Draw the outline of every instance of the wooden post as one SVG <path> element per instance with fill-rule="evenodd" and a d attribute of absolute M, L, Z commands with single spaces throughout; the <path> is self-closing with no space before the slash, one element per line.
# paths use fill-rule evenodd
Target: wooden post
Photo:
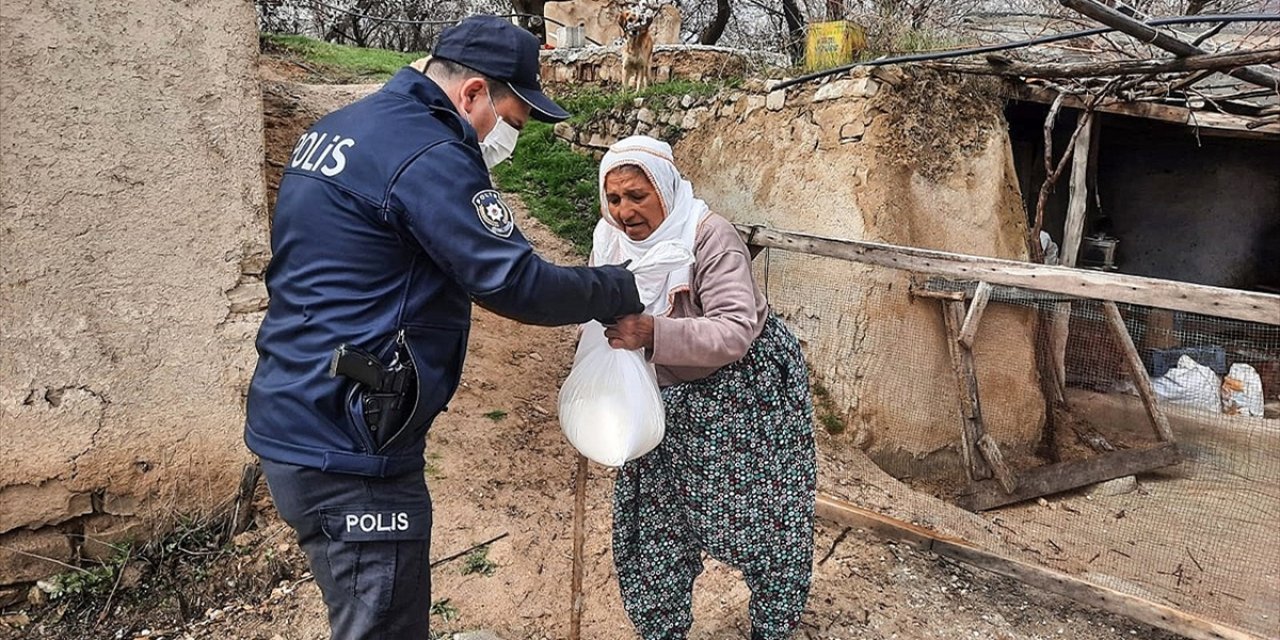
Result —
<path fill-rule="evenodd" d="M 951 358 L 959 398 L 962 423 L 961 436 L 961 458 L 971 481 L 975 481 L 990 477 L 993 470 L 1002 487 L 1011 492 L 1017 487 L 1016 477 L 1004 462 L 997 444 L 985 434 L 984 430 L 975 369 L 971 350 L 964 345 L 960 336 L 960 327 L 965 321 L 965 306 L 963 301 L 942 301 L 942 308 L 948 351 Z M 985 297 L 989 297 L 989 288 Z"/>
<path fill-rule="evenodd" d="M 1084 228 L 1084 223 L 1088 206 L 1088 187 L 1089 161 L 1098 123 L 1091 113 L 1086 111 L 1078 117 L 1085 119 L 1081 133 L 1077 138 L 1073 149 L 1068 209 L 1060 255 L 1061 266 L 1072 267 L 1076 266 Z"/>
<path fill-rule="evenodd" d="M 959 334 L 959 342 L 965 349 L 972 349 L 981 318 L 989 301 L 992 290 L 990 283 L 982 281 L 978 285 Z"/>
<path fill-rule="evenodd" d="M 1161 442 L 1174 442 L 1174 437 L 1167 418 L 1159 407 L 1151 381 L 1125 325 L 1117 305 L 1110 301 L 1104 301 L 1102 305 L 1107 321 L 1122 349 L 1133 382 L 1138 391 L 1154 427 L 1156 434 Z"/>
<path fill-rule="evenodd" d="M 571 605 L 570 630 L 568 636 L 569 640 L 581 640 L 581 621 L 583 606 L 582 582 L 583 577 L 585 526 L 585 497 L 588 466 L 587 458 L 579 453 L 577 460 L 575 479 L 575 492 L 573 522 L 573 549 L 571 583 Z"/>
<path fill-rule="evenodd" d="M 1076 267 L 1083 235 L 1085 218 L 1088 208 L 1088 178 L 1091 170 L 1090 161 L 1096 148 L 1097 120 L 1092 113 L 1085 111 L 1079 116 L 1086 120 L 1073 148 L 1068 210 L 1060 253 L 1060 265 L 1067 267 Z M 1064 397 L 1066 383 L 1065 362 L 1072 305 L 1069 301 L 1055 304 L 1051 320 L 1050 342 L 1054 371 L 1055 383 L 1058 387 L 1057 395 Z"/>
<path fill-rule="evenodd" d="M 948 337 L 949 347 L 957 377 L 957 386 L 961 401 L 961 411 L 964 422 L 962 430 L 962 447 L 968 451 L 971 480 L 976 473 L 985 478 L 994 473 L 1000 485 L 1008 492 L 1013 492 L 1017 487 L 1016 475 L 1006 465 L 996 442 L 985 434 L 978 389 L 975 366 L 971 349 L 965 345 L 960 335 L 959 327 L 966 322 L 965 304 L 961 301 L 946 301 L 943 310 Z M 979 300 L 980 295 L 984 302 L 990 296 L 990 285 L 985 293 L 981 282 L 975 295 L 975 305 Z M 976 334 L 977 319 L 971 307 L 969 317 L 974 320 L 973 330 Z"/>
<path fill-rule="evenodd" d="M 942 301 L 941 308 L 945 330 L 945 340 L 953 369 L 960 406 L 961 428 L 961 442 L 960 451 L 962 460 L 970 480 L 975 481 L 990 477 L 990 471 L 984 464 L 978 449 L 978 442 L 983 434 L 980 423 L 975 417 L 978 411 L 976 382 L 970 385 L 959 339 L 959 325 L 964 307 L 963 301 Z"/>
<path fill-rule="evenodd" d="M 819 492 L 816 503 L 816 516 L 840 525 L 871 530 L 891 539 L 901 540 L 923 549 L 977 568 L 1010 578 L 1031 586 L 1064 596 L 1080 603 L 1107 611 L 1196 640 L 1261 640 L 1257 636 L 1174 608 L 1088 582 L 1077 577 L 1051 569 L 1026 563 L 978 548 L 963 540 L 951 537 L 887 516 L 861 508 L 833 496 Z"/>

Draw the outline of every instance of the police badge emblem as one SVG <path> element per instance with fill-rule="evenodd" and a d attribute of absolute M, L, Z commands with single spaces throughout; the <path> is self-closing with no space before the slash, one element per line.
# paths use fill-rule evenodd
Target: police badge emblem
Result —
<path fill-rule="evenodd" d="M 481 222 L 494 235 L 505 238 L 510 237 L 514 227 L 513 213 L 501 198 L 500 194 L 493 190 L 485 190 L 475 194 L 472 201 Z"/>

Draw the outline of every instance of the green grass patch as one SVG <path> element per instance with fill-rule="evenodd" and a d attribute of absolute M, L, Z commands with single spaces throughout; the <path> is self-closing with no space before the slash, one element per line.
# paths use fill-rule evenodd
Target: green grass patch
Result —
<path fill-rule="evenodd" d="M 95 597 L 104 596 L 115 584 L 120 573 L 129 559 L 130 548 L 117 548 L 117 553 L 107 562 L 100 565 L 68 571 L 37 582 L 37 587 L 46 593 L 51 600 L 57 600 L 76 597 Z"/>
<path fill-rule="evenodd" d="M 598 178 L 598 163 L 555 137 L 553 126 L 531 120 L 522 132 L 512 159 L 495 167 L 493 174 L 498 188 L 520 196 L 533 216 L 559 236 L 571 242 L 580 254 L 586 255 L 590 250 L 592 234 L 599 217 Z M 689 95 L 700 97 L 712 95 L 725 86 L 737 86 L 741 81 L 729 80 L 718 84 L 683 81 L 676 81 L 655 85 L 639 92 L 624 92 L 590 88 L 556 96 L 556 101 L 572 114 L 569 123 L 576 125 L 589 122 L 611 111 L 631 108 L 636 98 L 668 98 Z"/>
<path fill-rule="evenodd" d="M 347 74 L 353 77 L 370 81 L 386 80 L 402 67 L 426 55 L 425 53 L 405 53 L 381 49 L 355 47 L 330 43 L 299 35 L 263 35 L 267 43 L 294 55 L 310 65 Z"/>
<path fill-rule="evenodd" d="M 466 557 L 461 571 L 462 575 L 479 574 L 487 577 L 491 576 L 496 572 L 498 565 L 488 558 L 487 555 L 489 550 L 488 546 L 483 546 L 474 550 Z"/>
<path fill-rule="evenodd" d="M 444 478 L 440 463 L 442 456 L 439 452 L 434 451 L 428 451 L 426 457 L 425 473 L 428 478 L 435 479 Z"/>
<path fill-rule="evenodd" d="M 814 408 L 819 425 L 831 435 L 838 435 L 846 431 L 846 425 L 836 408 L 834 399 L 823 383 L 812 378 L 811 387 L 814 399 Z"/>
<path fill-rule="evenodd" d="M 431 605 L 430 610 L 430 614 L 434 616 L 439 616 L 444 622 L 451 622 L 455 620 L 459 617 L 459 610 L 451 602 L 449 598 L 435 600 Z"/>
<path fill-rule="evenodd" d="M 555 138 L 551 125 L 531 120 L 522 132 L 511 160 L 494 167 L 494 177 L 500 189 L 520 196 L 533 216 L 561 237 L 571 241 L 580 254 L 586 255 L 590 250 L 592 233 L 599 216 L 597 188 L 597 162 L 574 151 L 567 143 Z"/>
<path fill-rule="evenodd" d="M 509 414 L 505 411 L 500 409 L 496 409 L 483 414 L 484 417 L 496 422 L 503 420 Z"/>

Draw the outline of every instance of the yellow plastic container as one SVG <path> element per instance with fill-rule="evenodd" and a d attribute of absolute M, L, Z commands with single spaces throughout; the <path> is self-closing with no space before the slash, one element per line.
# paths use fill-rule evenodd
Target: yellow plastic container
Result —
<path fill-rule="evenodd" d="M 808 71 L 815 71 L 851 63 L 855 54 L 865 48 L 866 44 L 865 34 L 861 26 L 849 21 L 835 21 L 810 24 L 808 28 L 805 66 Z"/>

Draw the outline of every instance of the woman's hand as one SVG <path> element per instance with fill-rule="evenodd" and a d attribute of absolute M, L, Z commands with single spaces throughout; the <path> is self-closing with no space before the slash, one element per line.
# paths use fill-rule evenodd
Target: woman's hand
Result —
<path fill-rule="evenodd" d="M 615 324 L 606 327 L 605 333 L 609 346 L 616 349 L 636 350 L 641 349 L 651 349 L 653 344 L 654 318 L 649 315 L 636 314 L 620 317 Z"/>

